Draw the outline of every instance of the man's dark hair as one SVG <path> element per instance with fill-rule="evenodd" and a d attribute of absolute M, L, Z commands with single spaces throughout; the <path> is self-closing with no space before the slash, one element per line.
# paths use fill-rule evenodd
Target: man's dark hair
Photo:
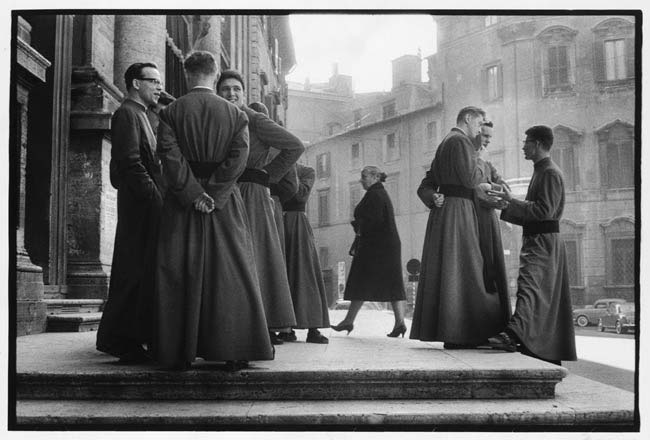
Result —
<path fill-rule="evenodd" d="M 458 124 L 462 122 L 467 114 L 469 114 L 474 117 L 480 116 L 484 118 L 486 114 L 485 111 L 477 107 L 472 106 L 468 106 L 460 110 L 460 111 L 457 117 L 456 123 Z"/>
<path fill-rule="evenodd" d="M 484 122 L 483 122 L 482 126 L 484 126 L 488 127 L 493 128 L 493 126 L 494 126 L 492 121 L 486 121 Z"/>
<path fill-rule="evenodd" d="M 212 53 L 205 51 L 194 51 L 184 60 L 183 66 L 186 72 L 191 75 L 214 75 L 217 71 L 217 66 L 215 58 Z"/>
<path fill-rule="evenodd" d="M 240 82 L 241 86 L 242 86 L 242 90 L 245 90 L 244 80 L 239 72 L 235 70 L 224 70 L 221 74 L 217 82 L 216 90 L 219 94 L 221 83 L 227 79 L 233 78 Z"/>
<path fill-rule="evenodd" d="M 155 63 L 147 62 L 145 63 L 134 63 L 128 67 L 124 74 L 124 78 L 127 91 L 133 88 L 133 79 L 142 79 L 142 70 L 147 67 L 152 68 L 158 69 L 158 67 Z"/>
<path fill-rule="evenodd" d="M 531 127 L 525 131 L 526 136 L 533 140 L 541 142 L 541 143 L 546 151 L 550 150 L 553 143 L 554 137 L 552 129 L 550 127 L 542 125 L 538 125 Z"/>
<path fill-rule="evenodd" d="M 264 115 L 269 116 L 269 111 L 265 104 L 261 102 L 254 102 L 249 105 L 249 109 L 250 108 L 256 111 L 256 112 L 266 114 Z"/>

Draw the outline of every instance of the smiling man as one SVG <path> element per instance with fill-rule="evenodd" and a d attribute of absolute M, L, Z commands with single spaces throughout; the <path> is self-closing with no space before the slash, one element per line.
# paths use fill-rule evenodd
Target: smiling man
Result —
<path fill-rule="evenodd" d="M 270 191 L 270 185 L 279 183 L 282 178 L 294 165 L 305 149 L 301 141 L 295 136 L 263 113 L 259 113 L 245 105 L 245 91 L 244 80 L 239 72 L 232 70 L 224 70 L 217 83 L 217 93 L 246 113 L 249 119 L 250 151 L 244 172 L 239 179 L 238 183 L 249 219 L 258 274 L 271 341 L 276 345 L 296 338 L 290 331 L 296 324 L 285 260 L 278 228 L 274 216 L 274 204 Z M 280 152 L 272 158 L 271 147 Z M 280 337 L 276 334 L 279 330 L 284 336 Z"/>
<path fill-rule="evenodd" d="M 149 357 L 142 345 L 151 341 L 151 308 L 153 281 L 151 264 L 157 235 L 164 184 L 160 162 L 156 153 L 156 139 L 146 113 L 148 107 L 157 104 L 162 91 L 161 75 L 154 63 L 135 63 L 127 69 L 124 76 L 127 92 L 126 99 L 112 117 L 111 134 L 112 143 L 110 169 L 111 184 L 117 189 L 117 224 L 108 299 L 105 305 L 97 336 L 97 349 L 117 357 L 123 362 L 133 363 L 147 361 Z"/>

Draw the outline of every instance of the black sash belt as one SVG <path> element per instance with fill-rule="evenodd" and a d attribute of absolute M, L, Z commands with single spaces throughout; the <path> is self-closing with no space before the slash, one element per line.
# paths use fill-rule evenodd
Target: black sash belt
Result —
<path fill-rule="evenodd" d="M 549 233 L 559 233 L 559 222 L 556 220 L 549 220 L 547 221 L 531 222 L 523 225 L 523 236 L 531 235 Z"/>
<path fill-rule="evenodd" d="M 195 177 L 200 178 L 209 178 L 216 169 L 222 162 L 207 162 L 191 161 L 187 161 Z"/>
<path fill-rule="evenodd" d="M 296 211 L 305 212 L 306 203 L 304 202 L 299 202 L 293 199 L 288 201 L 283 204 L 283 209 L 285 212 L 292 211 Z"/>
<path fill-rule="evenodd" d="M 463 186 L 457 185 L 440 185 L 440 192 L 447 197 L 456 197 L 468 199 L 473 200 L 474 190 Z"/>
<path fill-rule="evenodd" d="M 269 187 L 269 174 L 259 169 L 250 168 L 246 168 L 243 174 L 239 177 L 238 182 L 250 182 L 258 184 Z"/>

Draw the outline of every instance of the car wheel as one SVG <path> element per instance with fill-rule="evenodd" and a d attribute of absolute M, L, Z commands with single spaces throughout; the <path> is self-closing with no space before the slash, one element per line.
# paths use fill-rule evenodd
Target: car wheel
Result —
<path fill-rule="evenodd" d="M 576 318 L 576 324 L 580 327 L 584 327 L 588 326 L 589 322 L 588 318 L 586 316 L 582 315 L 581 315 Z"/>
<path fill-rule="evenodd" d="M 625 333 L 625 331 L 622 326 L 619 320 L 618 322 L 617 320 L 616 325 L 616 333 L 619 334 Z"/>
<path fill-rule="evenodd" d="M 602 319 L 599 319 L 598 325 L 598 329 L 600 332 L 604 332 L 605 330 L 605 328 L 602 323 Z"/>

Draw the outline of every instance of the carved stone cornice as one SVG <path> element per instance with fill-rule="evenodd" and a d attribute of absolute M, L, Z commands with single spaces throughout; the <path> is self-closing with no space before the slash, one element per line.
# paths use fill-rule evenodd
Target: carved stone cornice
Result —
<path fill-rule="evenodd" d="M 17 49 L 16 56 L 17 64 L 20 66 L 34 78 L 39 80 L 42 82 L 46 82 L 46 69 L 51 66 L 50 62 L 26 42 L 19 37 L 17 39 Z"/>
<path fill-rule="evenodd" d="M 72 108 L 70 116 L 71 130 L 110 130 L 110 120 L 114 111 L 118 108 L 124 96 L 120 90 L 107 78 L 96 69 L 90 66 L 75 66 L 72 71 L 72 79 L 71 98 Z"/>

